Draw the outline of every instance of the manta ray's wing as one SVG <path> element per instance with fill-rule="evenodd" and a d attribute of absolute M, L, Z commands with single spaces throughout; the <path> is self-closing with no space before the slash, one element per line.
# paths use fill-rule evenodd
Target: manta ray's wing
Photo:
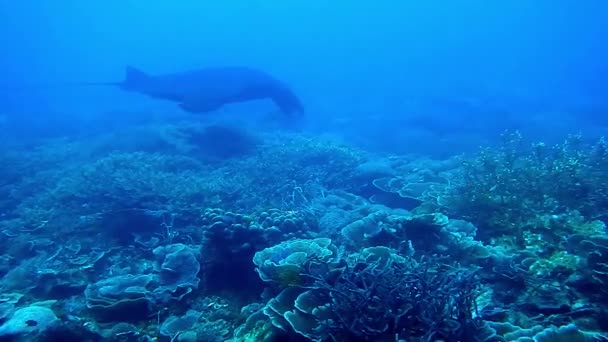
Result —
<path fill-rule="evenodd" d="M 197 113 L 197 114 L 209 112 L 217 110 L 222 107 L 224 103 L 223 99 L 217 98 L 218 97 L 208 96 L 211 94 L 204 94 L 201 93 L 197 94 L 192 94 L 182 97 L 179 106 L 185 111 L 192 113 Z"/>
<path fill-rule="evenodd" d="M 204 113 L 214 111 L 220 109 L 223 105 L 227 104 L 234 91 L 234 85 L 227 84 L 226 80 L 218 79 L 211 77 L 204 77 L 203 74 L 196 78 L 191 78 L 182 82 L 174 87 L 174 91 L 178 92 L 180 97 L 179 106 L 184 110 L 193 113 Z"/>
<path fill-rule="evenodd" d="M 150 85 L 154 78 L 143 71 L 137 68 L 131 66 L 127 66 L 125 70 L 125 76 L 123 81 L 118 84 L 125 90 L 145 92 L 146 89 L 150 88 Z"/>

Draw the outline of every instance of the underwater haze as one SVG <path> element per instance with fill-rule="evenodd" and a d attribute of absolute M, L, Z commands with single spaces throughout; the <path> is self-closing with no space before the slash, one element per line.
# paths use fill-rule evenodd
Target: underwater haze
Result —
<path fill-rule="evenodd" d="M 294 341 L 520 342 L 608 341 L 608 141 L 608 1 L 393 1 L 302 1 L 298 0 L 200 1 L 115 0 L 101 1 L 38 0 L 0 2 L 0 342 L 9 341 Z"/>
<path fill-rule="evenodd" d="M 589 1 L 581 4 L 565 1 L 488 3 L 481 1 L 420 1 L 340 2 L 322 3 L 295 1 L 272 3 L 266 1 L 186 2 L 176 5 L 164 2 L 121 1 L 93 4 L 70 1 L 2 4 L 3 84 L 58 84 L 54 89 L 33 89 L 3 96 L 13 110 L 37 118 L 51 114 L 78 120 L 87 115 L 101 116 L 112 122 L 111 112 L 170 111 L 174 108 L 157 101 L 153 102 L 112 89 L 61 87 L 63 82 L 86 81 L 120 81 L 128 63 L 153 73 L 166 73 L 209 66 L 244 65 L 263 69 L 288 82 L 306 103 L 308 124 L 318 130 L 341 133 L 361 143 L 377 145 L 379 137 L 391 138 L 391 143 L 373 147 L 395 148 L 407 153 L 412 141 L 428 141 L 431 148 L 438 135 L 449 142 L 467 140 L 471 135 L 487 139 L 505 129 L 517 128 L 535 134 L 551 129 L 562 134 L 584 129 L 595 132 L 606 125 L 606 85 L 608 52 L 605 46 L 607 5 L 601 1 Z M 250 106 L 237 106 L 246 112 Z M 464 136 L 452 137 L 465 130 Z"/>

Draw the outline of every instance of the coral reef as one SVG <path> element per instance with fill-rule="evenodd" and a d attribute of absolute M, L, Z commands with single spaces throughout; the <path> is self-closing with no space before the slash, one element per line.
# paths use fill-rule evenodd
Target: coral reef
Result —
<path fill-rule="evenodd" d="M 514 236 L 521 241 L 524 230 L 528 227 L 537 225 L 538 219 L 544 215 L 559 215 L 573 211 L 579 211 L 587 221 L 606 215 L 608 200 L 606 190 L 608 183 L 608 147 L 606 141 L 602 139 L 590 146 L 585 145 L 580 136 L 570 136 L 562 143 L 552 147 L 540 142 L 527 147 L 520 133 L 514 132 L 504 134 L 502 144 L 497 148 L 485 148 L 475 158 L 465 160 L 460 168 L 450 179 L 450 183 L 438 199 L 438 204 L 446 208 L 449 213 L 460 216 L 471 221 L 484 230 L 500 231 Z"/>
<path fill-rule="evenodd" d="M 0 340 L 15 341 L 394 341 L 457 341 L 506 342 L 607 341 L 608 236 L 606 226 L 608 199 L 608 154 L 604 139 L 589 145 L 576 135 L 553 147 L 538 143 L 527 146 L 519 133 L 505 133 L 502 145 L 483 148 L 479 154 L 440 161 L 410 156 L 391 156 L 367 153 L 337 141 L 295 133 L 265 135 L 195 122 L 137 126 L 85 141 L 51 141 L 35 148 L 15 145 L 0 151 L 0 162 L 13 166 L 0 171 Z"/>

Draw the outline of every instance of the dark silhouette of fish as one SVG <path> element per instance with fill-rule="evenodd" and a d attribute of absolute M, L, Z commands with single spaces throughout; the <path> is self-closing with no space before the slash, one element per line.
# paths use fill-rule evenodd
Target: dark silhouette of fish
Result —
<path fill-rule="evenodd" d="M 302 103 L 287 85 L 268 74 L 262 71 L 245 67 L 229 67 L 211 68 L 160 75 L 151 75 L 133 67 L 127 67 L 125 79 L 121 82 L 113 83 L 105 83 L 116 85 L 125 90 L 141 93 L 157 99 L 164 99 L 178 103 L 183 110 L 193 113 L 205 113 L 217 110 L 226 104 L 265 99 L 271 99 L 282 112 L 290 116 L 300 116 L 304 110 Z"/>

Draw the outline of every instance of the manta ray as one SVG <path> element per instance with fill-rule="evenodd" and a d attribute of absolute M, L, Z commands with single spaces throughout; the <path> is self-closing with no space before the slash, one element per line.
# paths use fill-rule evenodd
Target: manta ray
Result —
<path fill-rule="evenodd" d="M 110 82 L 105 84 L 115 85 L 126 91 L 141 93 L 154 98 L 167 100 L 175 102 L 185 111 L 196 114 L 211 112 L 219 109 L 226 104 L 265 99 L 271 99 L 284 114 L 291 116 L 298 116 L 303 114 L 304 108 L 299 99 L 287 85 L 263 71 L 246 67 L 225 67 L 209 68 L 159 75 L 151 75 L 132 66 L 127 66 L 124 80 L 120 82 Z"/>

